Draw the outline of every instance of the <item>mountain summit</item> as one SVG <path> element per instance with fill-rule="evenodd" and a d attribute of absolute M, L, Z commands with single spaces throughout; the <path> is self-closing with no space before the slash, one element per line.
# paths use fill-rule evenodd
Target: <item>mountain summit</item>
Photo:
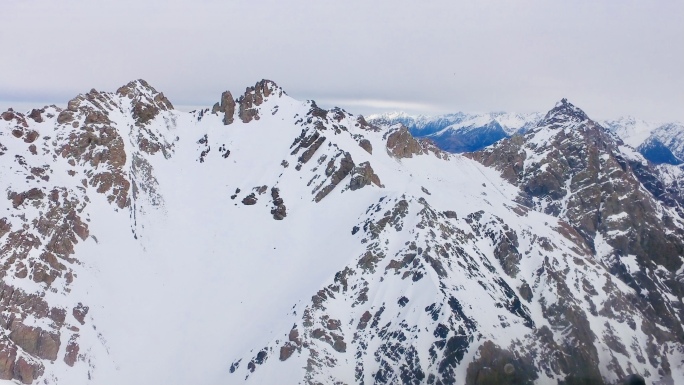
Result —
<path fill-rule="evenodd" d="M 186 113 L 175 110 L 169 99 L 140 79 L 112 93 L 92 90 L 69 101 L 67 109 L 47 107 L 25 113 L 5 111 L 0 122 L 0 174 L 7 198 L 0 201 L 0 304 L 0 379 L 28 384 L 216 383 L 387 384 L 613 384 L 634 373 L 653 383 L 681 384 L 684 374 L 682 257 L 684 248 L 681 176 L 675 168 L 657 168 L 566 99 L 519 134 L 498 139 L 493 145 L 466 155 L 446 153 L 428 140 L 416 139 L 404 124 L 367 119 L 338 108 L 328 110 L 291 98 L 272 81 L 262 80 L 236 98 L 226 90 L 212 107 Z"/>

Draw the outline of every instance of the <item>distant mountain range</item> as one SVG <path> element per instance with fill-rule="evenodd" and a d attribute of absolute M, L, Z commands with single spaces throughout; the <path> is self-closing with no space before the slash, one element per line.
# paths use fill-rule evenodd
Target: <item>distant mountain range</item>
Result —
<path fill-rule="evenodd" d="M 649 122 L 631 117 L 625 117 L 615 120 L 610 120 L 601 122 L 607 129 L 613 132 L 627 144 L 636 149 L 649 160 L 655 163 L 681 164 L 684 159 L 684 124 L 677 122 L 659 123 Z"/>
<path fill-rule="evenodd" d="M 400 123 L 406 126 L 414 136 L 429 139 L 443 150 L 456 153 L 478 151 L 504 138 L 523 133 L 536 126 L 543 117 L 541 113 L 518 114 L 512 113 L 497 113 L 471 114 L 460 112 L 435 116 L 412 115 L 396 112 L 368 116 L 368 121 L 378 124 L 393 124 Z M 613 132 L 626 143 L 638 151 L 648 160 L 657 164 L 663 163 L 676 165 L 681 164 L 684 159 L 684 125 L 678 122 L 658 123 L 643 121 L 628 116 L 615 120 L 598 121 L 604 127 Z"/>
<path fill-rule="evenodd" d="M 539 113 L 525 114 L 493 113 L 481 114 L 471 114 L 460 112 L 456 113 L 436 116 L 413 116 L 402 113 L 392 113 L 371 115 L 367 118 L 372 123 L 389 125 L 399 123 L 405 125 L 414 136 L 429 139 L 436 143 L 443 150 L 456 153 L 477 151 L 499 140 L 517 133 L 523 133 L 534 126 L 544 115 Z"/>

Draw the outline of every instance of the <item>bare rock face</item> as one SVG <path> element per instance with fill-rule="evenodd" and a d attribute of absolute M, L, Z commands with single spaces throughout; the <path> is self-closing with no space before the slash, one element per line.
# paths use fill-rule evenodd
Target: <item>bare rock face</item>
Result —
<path fill-rule="evenodd" d="M 223 123 L 226 125 L 233 123 L 234 119 L 235 109 L 236 103 L 232 95 L 228 90 L 222 93 L 220 104 L 218 103 L 215 104 L 212 109 L 212 113 L 216 113 L 220 112 L 224 113 Z"/>
<path fill-rule="evenodd" d="M 22 383 L 29 384 L 43 373 L 44 367 L 40 362 L 29 357 L 48 360 L 55 360 L 61 343 L 59 331 L 46 330 L 39 327 L 28 326 L 23 323 L 25 318 L 29 315 L 37 319 L 53 320 L 56 330 L 62 326 L 63 320 L 61 316 L 63 309 L 55 308 L 50 309 L 48 303 L 38 295 L 30 294 L 0 282 L 0 306 L 6 313 L 7 317 L 0 318 L 0 326 L 6 335 L 0 339 L 0 379 L 21 381 Z M 28 359 L 18 354 L 19 349 L 29 355 Z"/>
<path fill-rule="evenodd" d="M 321 146 L 325 142 L 326 138 L 316 131 L 307 135 L 307 131 L 302 131 L 301 135 L 295 139 L 292 147 L 296 146 L 290 155 L 296 155 L 302 148 L 304 151 L 298 158 L 298 167 L 301 168 L 301 165 L 305 164 L 312 158 L 315 153 Z"/>
<path fill-rule="evenodd" d="M 319 202 L 326 196 L 343 180 L 351 173 L 355 166 L 350 154 L 346 152 L 339 154 L 339 165 L 336 158 L 329 161 L 327 165 L 325 173 L 330 178 L 330 183 L 318 191 L 315 196 L 315 201 Z"/>
<path fill-rule="evenodd" d="M 374 171 L 371 166 L 369 162 L 364 162 L 353 168 L 351 175 L 351 179 L 349 185 L 350 190 L 354 191 L 369 185 L 373 184 L 379 187 L 383 187 L 378 176 Z"/>
<path fill-rule="evenodd" d="M 85 318 L 89 310 L 89 306 L 85 306 L 81 303 L 80 303 L 75 307 L 73 308 L 72 313 L 73 317 L 82 325 L 86 324 L 85 323 Z"/>
<path fill-rule="evenodd" d="M 74 121 L 74 115 L 72 111 L 65 110 L 61 112 L 60 113 L 57 118 L 57 123 L 60 124 L 68 124 Z"/>
<path fill-rule="evenodd" d="M 42 112 L 43 114 L 44 110 L 36 109 L 31 109 L 33 110 L 29 113 L 28 117 L 32 119 L 36 122 L 38 123 L 42 123 L 43 121 Z"/>
<path fill-rule="evenodd" d="M 359 146 L 363 148 L 365 150 L 370 154 L 372 154 L 372 145 L 369 140 L 365 139 L 363 139 L 359 141 Z"/>
<path fill-rule="evenodd" d="M 416 155 L 424 154 L 421 144 L 411 135 L 406 127 L 402 126 L 398 129 L 391 133 L 388 137 L 386 146 L 389 153 L 396 158 L 410 158 Z"/>
<path fill-rule="evenodd" d="M 365 118 L 364 117 L 360 115 L 357 119 L 356 126 L 364 130 L 372 131 L 377 132 L 381 130 L 381 128 L 373 124 L 367 122 Z"/>
<path fill-rule="evenodd" d="M 519 245 L 517 233 L 506 225 L 504 225 L 502 231 L 498 234 L 491 233 L 491 236 L 497 244 L 494 250 L 494 255 L 499 261 L 504 271 L 511 277 L 516 277 L 519 272 L 518 266 L 523 257 L 518 250 Z"/>
<path fill-rule="evenodd" d="M 4 339 L 0 341 L 0 379 L 5 380 L 10 380 L 14 378 L 14 369 L 16 358 L 17 350 L 16 345 L 10 344 Z"/>
<path fill-rule="evenodd" d="M 11 225 L 8 221 L 7 218 L 0 218 L 0 238 L 1 238 L 11 230 Z"/>
<path fill-rule="evenodd" d="M 248 87 L 243 95 L 236 101 L 239 105 L 239 111 L 238 115 L 244 124 L 254 120 L 258 120 L 260 119 L 258 106 L 262 104 L 265 98 L 269 97 L 273 93 L 282 94 L 282 90 L 272 81 L 264 79 L 256 83 L 255 87 Z"/>
<path fill-rule="evenodd" d="M 8 199 L 12 201 L 13 206 L 15 209 L 21 205 L 28 201 L 42 200 L 45 196 L 44 192 L 38 188 L 33 188 L 22 193 L 10 192 L 8 194 Z"/>
<path fill-rule="evenodd" d="M 18 128 L 25 128 L 29 127 L 28 123 L 25 118 L 23 114 L 13 111 L 11 108 L 7 111 L 3 112 L 0 116 L 3 120 L 8 121 L 15 121 L 15 126 Z"/>
<path fill-rule="evenodd" d="M 78 355 L 80 348 L 77 342 L 78 337 L 77 333 L 71 337 L 67 346 L 64 358 L 64 362 L 69 366 L 73 367 L 78 358 Z"/>
<path fill-rule="evenodd" d="M 146 124 L 157 116 L 161 110 L 171 110 L 174 108 L 170 101 L 161 93 L 158 92 L 144 80 L 140 79 L 119 88 L 116 93 L 121 96 L 126 97 L 132 101 L 133 115 L 139 125 Z"/>
<path fill-rule="evenodd" d="M 99 171 L 86 182 L 92 187 L 96 187 L 98 192 L 107 195 L 109 203 L 115 203 L 120 208 L 126 207 L 129 203 L 129 195 L 130 183 L 127 179 L 123 167 L 126 162 L 127 156 L 124 145 L 124 140 L 106 115 L 113 108 L 111 96 L 94 91 L 71 100 L 69 104 L 69 113 L 74 113 L 70 110 L 76 110 L 85 115 L 84 124 L 80 130 L 70 132 L 65 142 L 59 150 L 59 154 L 70 162 L 86 164 Z M 132 99 L 135 94 L 132 89 L 134 82 L 118 90 L 124 95 L 129 95 Z M 93 110 L 90 105 L 101 106 L 102 110 Z M 87 102 L 88 106 L 80 106 Z"/>
<path fill-rule="evenodd" d="M 271 190 L 271 195 L 273 204 L 273 208 L 271 209 L 271 213 L 275 220 L 280 220 L 284 219 L 287 215 L 286 207 L 285 207 L 283 199 L 280 196 L 280 190 L 274 186 Z"/>
<path fill-rule="evenodd" d="M 13 379 L 19 380 L 24 384 L 31 384 L 36 379 L 42 375 L 44 371 L 44 367 L 40 363 L 27 361 L 24 357 L 20 357 L 16 362 L 13 369 Z"/>
<path fill-rule="evenodd" d="M 243 199 L 242 202 L 245 205 L 254 205 L 257 203 L 257 199 L 254 193 L 251 193 Z"/>

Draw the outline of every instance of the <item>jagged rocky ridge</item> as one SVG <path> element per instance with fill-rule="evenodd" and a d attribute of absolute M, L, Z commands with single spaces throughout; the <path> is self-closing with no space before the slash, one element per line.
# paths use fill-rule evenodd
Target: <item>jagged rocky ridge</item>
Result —
<path fill-rule="evenodd" d="M 70 101 L 66 110 L 51 106 L 26 113 L 3 112 L 0 131 L 0 173 L 7 198 L 0 207 L 0 256 L 2 263 L 0 379 L 32 383 L 363 383 L 368 384 L 613 383 L 633 372 L 653 383 L 682 383 L 682 197 L 677 168 L 654 167 L 565 100 L 524 136 L 514 136 L 468 157 L 443 152 L 429 141 L 416 140 L 404 125 L 378 125 L 340 109 L 322 110 L 312 101 L 296 102 L 272 81 L 263 80 L 236 99 L 227 91 L 211 109 L 182 113 L 145 81 L 130 82 L 115 93 L 92 91 Z"/>

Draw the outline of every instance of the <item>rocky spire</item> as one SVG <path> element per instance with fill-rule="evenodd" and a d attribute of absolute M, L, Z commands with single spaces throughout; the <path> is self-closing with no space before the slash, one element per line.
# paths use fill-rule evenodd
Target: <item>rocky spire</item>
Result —
<path fill-rule="evenodd" d="M 248 87 L 243 95 L 237 101 L 239 105 L 239 117 L 245 124 L 253 120 L 260 120 L 258 105 L 259 107 L 264 101 L 264 100 L 273 94 L 281 97 L 284 92 L 276 83 L 270 80 L 262 79 L 252 87 Z"/>
<path fill-rule="evenodd" d="M 170 110 L 174 108 L 170 101 L 162 94 L 142 79 L 138 79 L 127 84 L 119 88 L 116 93 L 122 97 L 126 97 L 132 101 L 133 114 L 138 124 L 145 124 L 152 120 L 162 110 Z"/>
<path fill-rule="evenodd" d="M 538 126 L 549 126 L 552 128 L 559 128 L 568 124 L 577 124 L 589 120 L 589 118 L 585 112 L 571 103 L 565 98 L 563 98 L 554 106 L 539 123 Z"/>

